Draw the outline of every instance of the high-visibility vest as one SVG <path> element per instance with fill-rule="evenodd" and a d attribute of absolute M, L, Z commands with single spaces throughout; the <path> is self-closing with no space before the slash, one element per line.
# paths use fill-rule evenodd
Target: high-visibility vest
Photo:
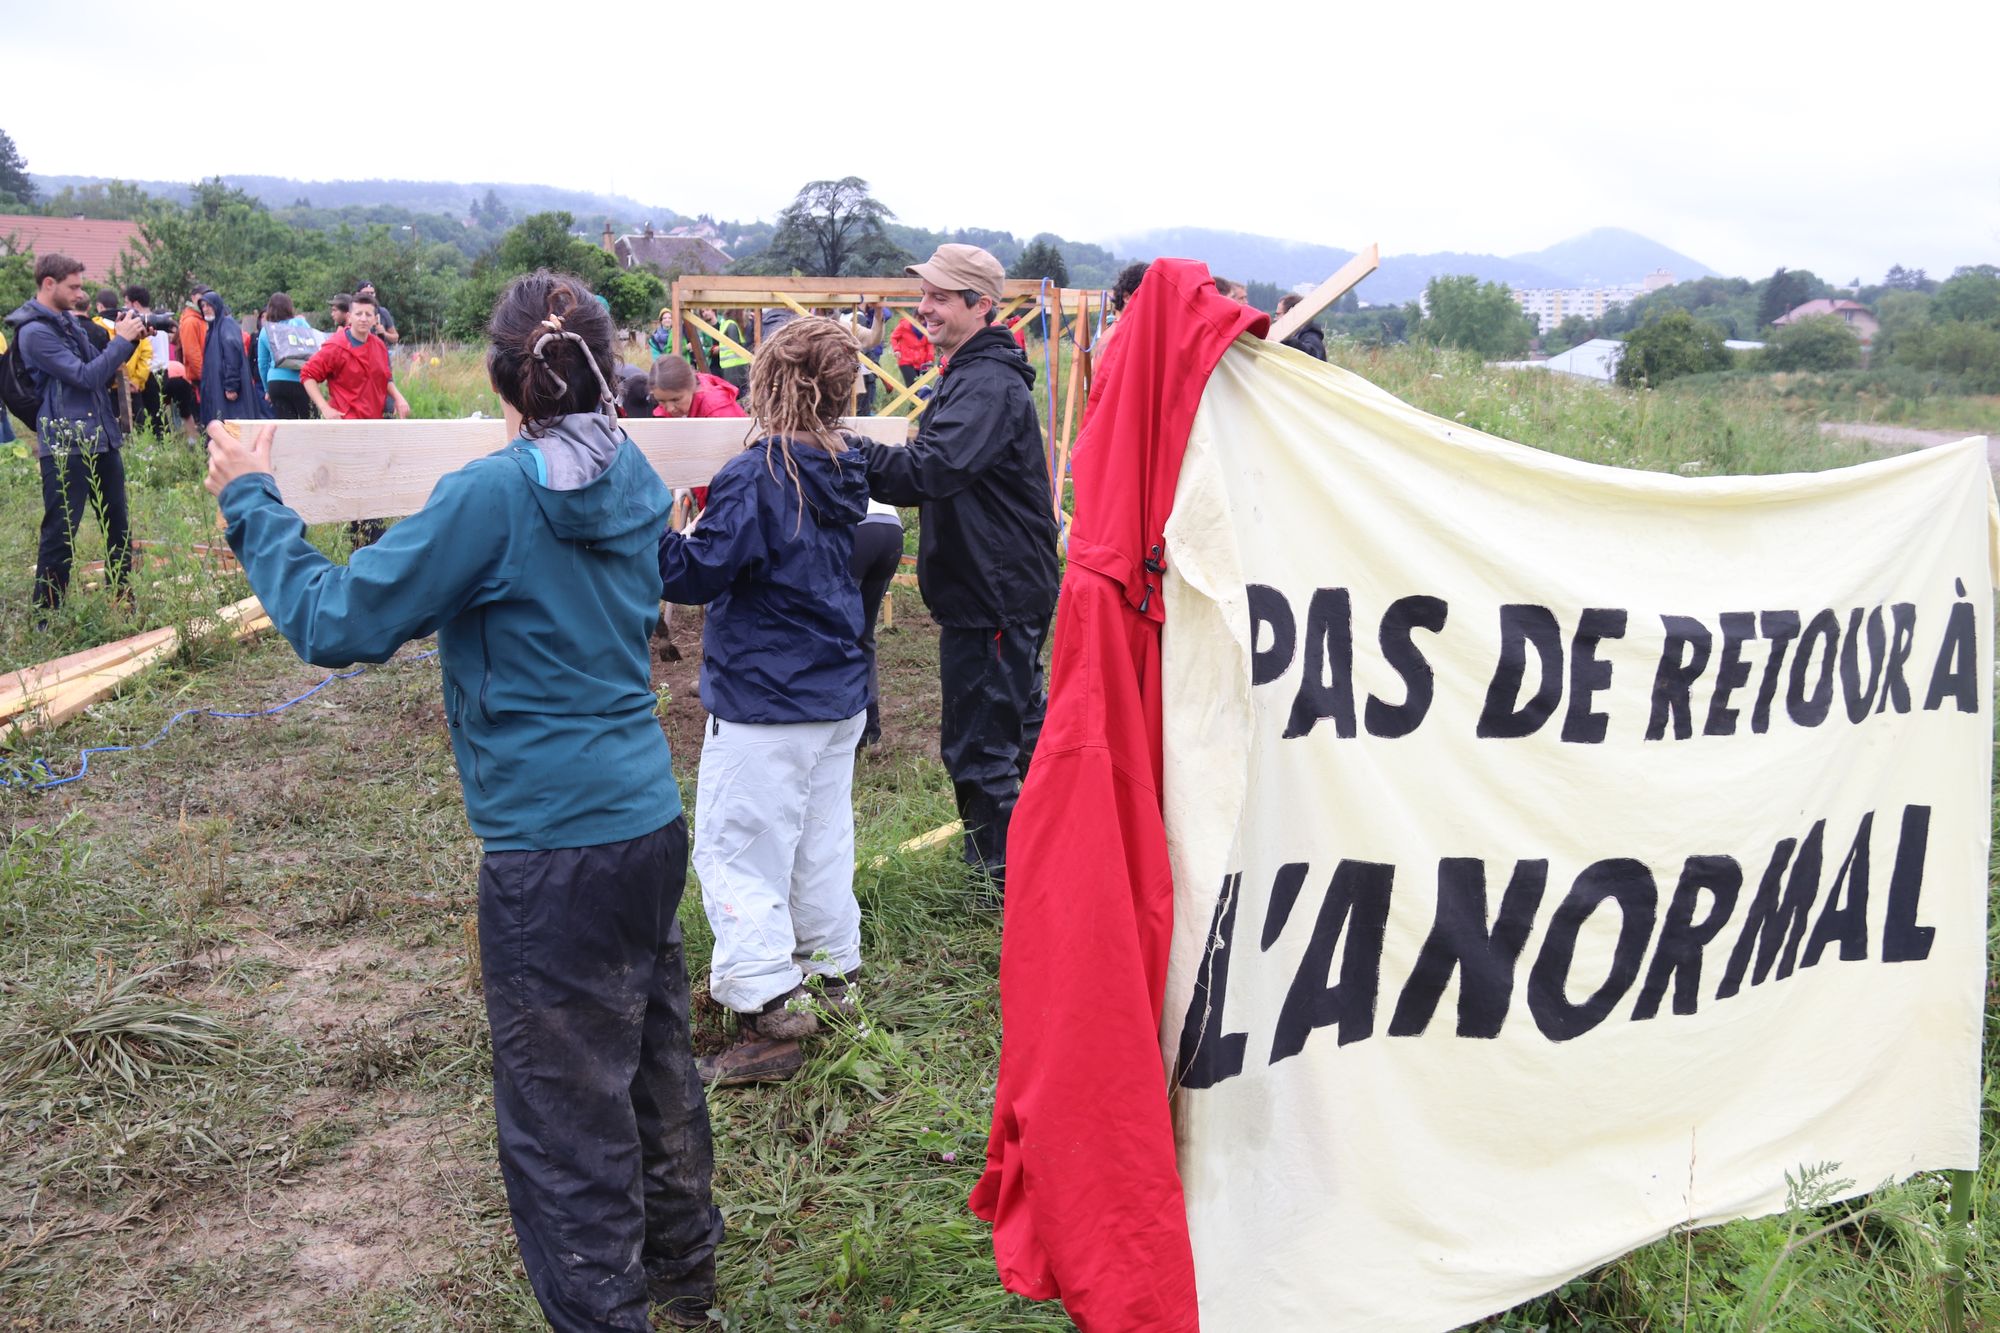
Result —
<path fill-rule="evenodd" d="M 725 369 L 750 365 L 751 358 L 726 344 L 717 344 L 717 364 Z M 716 325 L 720 332 L 733 342 L 740 344 L 742 340 L 742 333 L 734 321 L 723 319 Z"/>

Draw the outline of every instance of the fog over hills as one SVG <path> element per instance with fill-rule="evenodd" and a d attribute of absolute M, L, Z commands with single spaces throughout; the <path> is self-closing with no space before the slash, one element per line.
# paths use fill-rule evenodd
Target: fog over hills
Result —
<path fill-rule="evenodd" d="M 1413 301 L 1433 277 L 1466 274 L 1516 287 L 1588 287 L 1632 283 L 1663 267 L 1681 281 L 1714 274 L 1708 266 L 1644 236 L 1619 228 L 1600 226 L 1536 251 L 1506 256 L 1455 251 L 1384 255 L 1380 268 L 1358 288 L 1359 299 L 1375 305 Z M 623 230 L 649 221 L 665 229 L 691 216 L 661 204 L 646 204 L 626 196 L 521 183 L 378 180 L 311 181 L 264 175 L 226 175 L 222 179 L 276 210 L 305 200 L 320 209 L 381 205 L 462 218 L 489 190 L 518 218 L 549 210 L 569 211 L 587 228 L 606 218 Z M 1121 260 L 1169 255 L 1202 260 L 1214 271 L 1241 282 L 1271 282 L 1284 289 L 1320 282 L 1353 256 L 1352 250 L 1319 243 L 1207 228 L 1165 227 L 1103 241 Z M 33 178 L 44 199 L 70 186 L 101 184 L 106 178 L 36 174 Z M 187 182 L 135 181 L 146 192 L 184 204 L 190 196 Z"/>

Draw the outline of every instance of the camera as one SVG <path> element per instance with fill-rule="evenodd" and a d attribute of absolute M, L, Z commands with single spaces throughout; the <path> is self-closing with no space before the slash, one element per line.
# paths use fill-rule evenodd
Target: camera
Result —
<path fill-rule="evenodd" d="M 130 317 L 138 318 L 146 328 L 154 332 L 171 333 L 177 329 L 177 320 L 173 315 L 157 313 L 141 313 L 131 308 L 124 308 L 117 313 L 120 320 Z"/>

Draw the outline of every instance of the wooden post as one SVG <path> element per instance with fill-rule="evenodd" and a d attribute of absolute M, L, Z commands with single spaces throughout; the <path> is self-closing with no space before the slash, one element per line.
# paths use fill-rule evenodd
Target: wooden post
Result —
<path fill-rule="evenodd" d="M 1359 253 L 1285 315 L 1274 321 L 1267 336 L 1269 342 L 1282 342 L 1374 271 L 1379 266 L 1379 244 L 1372 244 L 1364 251 Z"/>

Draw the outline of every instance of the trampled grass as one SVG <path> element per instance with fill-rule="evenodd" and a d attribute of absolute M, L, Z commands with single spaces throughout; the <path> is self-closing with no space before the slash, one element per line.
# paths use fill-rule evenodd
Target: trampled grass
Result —
<path fill-rule="evenodd" d="M 15 1329 L 531 1330 L 544 1327 L 521 1273 L 493 1155 L 489 1052 L 470 930 L 478 849 L 466 826 L 443 730 L 435 664 L 407 659 L 340 682 L 287 711 L 249 722 L 190 718 L 145 752 L 98 756 L 89 780 L 45 794 L 0 793 L 0 1327 Z M 900 855 L 896 845 L 953 817 L 936 752 L 935 634 L 912 590 L 898 589 L 895 630 L 881 640 L 891 739 L 857 763 L 856 798 L 866 959 L 862 1022 L 819 1040 L 807 1071 L 787 1086 L 715 1094 L 718 1196 L 728 1215 L 720 1327 L 736 1330 L 1055 1330 L 1070 1327 L 1059 1309 L 1018 1301 L 998 1288 L 985 1229 L 963 1207 L 981 1161 L 999 1045 L 996 916 L 981 913 L 950 848 Z M 1946 1183 L 1933 1175 L 1834 1208 L 1804 1162 L 1791 1213 L 1668 1238 L 1480 1326 L 1492 1330 L 1942 1330 Z M 1342 361 L 1426 409 L 1529 444 L 1605 463 L 1695 474 L 1809 469 L 1855 460 L 1860 451 L 1822 443 L 1794 413 L 1697 394 L 1639 394 L 1483 368 L 1449 353 L 1341 351 Z M 0 470 L 0 636 L 0 665 L 25 665 L 243 596 L 240 577 L 205 575 L 185 549 L 214 535 L 196 459 L 172 441 L 133 456 L 135 528 L 161 542 L 175 580 L 141 592 L 136 616 L 87 591 L 44 631 L 29 624 L 27 567 L 40 498 L 25 464 Z M 14 752 L 68 773 L 80 746 L 140 742 L 187 706 L 251 712 L 300 695 L 324 677 L 275 640 L 239 647 L 223 640 L 137 679 L 124 695 Z M 1992 1202 L 2000 1199 L 2000 1039 L 1988 1025 L 1984 1153 L 1967 1272 L 1972 1328 L 2000 1328 Z M 667 679 L 669 728 L 690 805 L 698 709 L 689 662 Z M 426 412 L 486 410 L 473 354 L 443 352 Z M 698 992 L 711 940 L 692 887 L 681 914 Z M 720 1013 L 699 1006 L 697 1043 L 723 1040 Z"/>

